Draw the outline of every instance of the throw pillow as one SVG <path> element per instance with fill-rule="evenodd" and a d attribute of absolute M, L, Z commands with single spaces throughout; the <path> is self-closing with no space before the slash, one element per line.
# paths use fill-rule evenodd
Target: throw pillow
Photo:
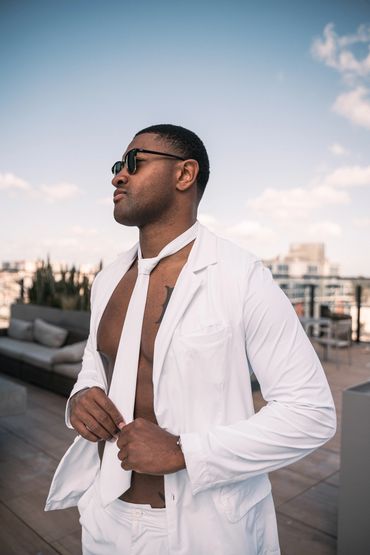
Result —
<path fill-rule="evenodd" d="M 7 334 L 11 338 L 24 341 L 33 341 L 33 322 L 15 318 L 11 318 Z"/>
<path fill-rule="evenodd" d="M 81 362 L 83 356 L 87 341 L 80 341 L 82 342 L 75 343 L 64 347 L 58 350 L 51 358 L 52 364 L 61 363 L 68 363 Z"/>
<path fill-rule="evenodd" d="M 67 338 L 68 332 L 66 329 L 50 324 L 39 318 L 36 318 L 34 322 L 34 337 L 36 341 L 48 347 L 58 348 L 62 346 Z"/>

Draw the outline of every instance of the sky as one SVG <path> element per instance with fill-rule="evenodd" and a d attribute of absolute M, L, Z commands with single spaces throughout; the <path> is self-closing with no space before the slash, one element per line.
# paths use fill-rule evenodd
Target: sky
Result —
<path fill-rule="evenodd" d="M 0 5 L 0 216 L 1 228 L 0 261 L 45 258 L 80 265 L 111 261 L 137 240 L 137 229 L 122 227 L 114 221 L 110 167 L 120 158 L 137 130 L 156 123 L 176 123 L 195 131 L 203 141 L 210 157 L 211 177 L 199 208 L 199 220 L 212 229 L 265 259 L 285 254 L 293 242 L 325 242 L 327 257 L 340 265 L 342 275 L 370 275 L 370 0 L 283 1 L 187 0 L 129 2 L 122 0 L 1 0 Z"/>

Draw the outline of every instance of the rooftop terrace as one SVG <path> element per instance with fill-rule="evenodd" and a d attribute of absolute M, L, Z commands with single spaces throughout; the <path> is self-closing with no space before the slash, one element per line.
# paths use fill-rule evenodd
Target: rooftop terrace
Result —
<path fill-rule="evenodd" d="M 74 432 L 64 426 L 65 398 L 27 384 L 28 396 L 28 411 L 20 416 L 0 417 L 0 520 L 2 524 L 0 532 L 1 555 L 74 555 L 81 554 L 78 514 L 76 508 L 45 513 L 43 509 L 52 475 L 60 459 L 74 437 Z M 354 344 L 352 348 L 352 362 L 349 367 L 346 353 L 340 353 L 338 367 L 331 361 L 325 362 L 324 366 L 333 394 L 338 416 L 338 430 L 334 438 L 323 447 L 297 463 L 275 472 L 270 475 L 277 512 L 282 555 L 334 555 L 336 551 L 337 521 L 337 506 L 339 483 L 342 392 L 349 387 L 370 380 L 370 347 L 363 344 Z M 260 392 L 254 392 L 256 411 L 264 404 Z"/>

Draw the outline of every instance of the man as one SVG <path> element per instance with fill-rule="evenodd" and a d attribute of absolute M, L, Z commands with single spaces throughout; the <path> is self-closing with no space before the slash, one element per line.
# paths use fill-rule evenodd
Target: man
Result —
<path fill-rule="evenodd" d="M 254 555 L 280 552 L 270 483 L 266 473 L 296 461 L 318 447 L 334 435 L 336 423 L 334 405 L 322 367 L 289 302 L 258 259 L 230 242 L 216 237 L 197 222 L 197 209 L 209 176 L 208 156 L 203 144 L 194 133 L 176 125 L 156 125 L 137 132 L 122 159 L 113 166 L 114 214 L 117 223 L 139 227 L 139 243 L 96 276 L 92 292 L 91 328 L 81 371 L 67 406 L 66 420 L 79 434 L 57 469 L 46 506 L 47 510 L 78 505 L 81 517 L 84 554 Z M 254 415 L 250 376 L 254 370 L 268 405 Z"/>

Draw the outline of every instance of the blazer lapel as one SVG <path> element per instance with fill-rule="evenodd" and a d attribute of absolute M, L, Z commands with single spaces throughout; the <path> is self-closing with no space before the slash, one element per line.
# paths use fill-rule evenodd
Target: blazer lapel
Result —
<path fill-rule="evenodd" d="M 136 243 L 130 250 L 122 254 L 113 265 L 107 268 L 108 274 L 101 274 L 101 281 L 98 285 L 98 292 L 95 303 L 93 307 L 90 332 L 93 337 L 93 343 L 95 351 L 94 355 L 95 357 L 97 367 L 103 377 L 105 383 L 108 391 L 111 377 L 108 376 L 100 354 L 97 349 L 97 334 L 100 321 L 108 302 L 114 290 L 123 276 L 127 272 L 136 256 L 138 248 L 138 243 Z"/>
<path fill-rule="evenodd" d="M 187 276 L 184 273 L 178 280 L 166 312 L 159 329 L 155 340 L 153 366 L 153 379 L 154 395 L 156 395 L 160 375 L 165 357 L 175 329 L 178 323 L 195 294 L 201 285 L 203 280 L 202 276 L 194 274 Z"/>
<path fill-rule="evenodd" d="M 187 262 L 179 276 L 170 301 L 158 331 L 154 348 L 153 373 L 153 384 L 154 396 L 156 396 L 161 373 L 166 354 L 176 328 L 184 313 L 198 290 L 205 281 L 206 277 L 204 269 L 208 266 L 217 262 L 216 242 L 217 238 L 204 227 L 199 225 L 199 233 Z"/>
<path fill-rule="evenodd" d="M 102 282 L 100 285 L 99 298 L 99 303 L 96 308 L 94 319 L 94 331 L 95 345 L 96 347 L 97 336 L 97 332 L 101 317 L 114 290 L 117 286 L 119 282 L 131 266 L 137 254 L 138 248 L 138 242 L 131 249 L 123 254 L 110 269 L 108 276 L 102 276 Z"/>

